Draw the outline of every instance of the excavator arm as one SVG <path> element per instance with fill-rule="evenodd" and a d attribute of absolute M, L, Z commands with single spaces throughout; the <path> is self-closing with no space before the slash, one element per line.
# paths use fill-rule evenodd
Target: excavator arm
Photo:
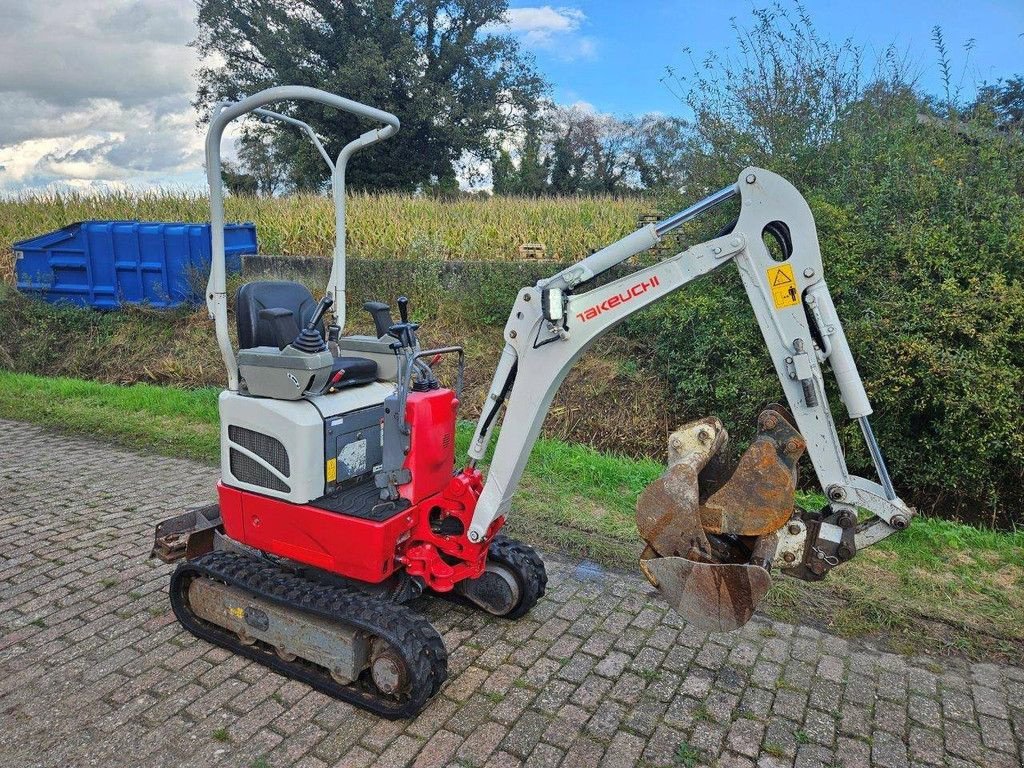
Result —
<path fill-rule="evenodd" d="M 552 400 L 575 361 L 593 343 L 628 316 L 730 262 L 735 262 L 790 409 L 772 405 L 758 417 L 759 435 L 729 477 L 720 457 L 728 436 L 717 419 L 703 419 L 680 428 L 669 438 L 669 469 L 638 500 L 638 528 L 648 544 L 640 563 L 645 574 L 677 610 L 708 629 L 729 630 L 744 624 L 768 588 L 773 567 L 804 579 L 822 579 L 829 569 L 908 524 L 914 512 L 896 496 L 868 419 L 872 410 L 825 280 L 814 220 L 806 201 L 788 181 L 766 170 L 747 167 L 733 184 L 657 224 L 650 224 L 518 294 L 504 332 L 505 344 L 468 453 L 474 464 L 485 457 L 503 405 L 505 413 L 485 484 L 468 532 L 471 541 L 482 541 L 494 520 L 506 514 Z M 575 289 L 653 245 L 682 224 L 738 195 L 742 207 L 732 231 L 582 293 Z M 875 466 L 879 483 L 849 473 L 824 389 L 823 365 L 829 363 L 849 417 L 858 421 Z M 794 509 L 797 461 L 805 449 L 829 504 L 821 511 Z"/>

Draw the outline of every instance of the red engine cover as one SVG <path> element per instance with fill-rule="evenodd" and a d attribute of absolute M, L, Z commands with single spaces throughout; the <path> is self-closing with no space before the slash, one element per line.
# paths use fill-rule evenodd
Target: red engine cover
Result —
<path fill-rule="evenodd" d="M 304 504 L 296 504 L 219 484 L 220 507 L 226 535 L 254 548 L 365 582 L 379 583 L 404 566 L 411 575 L 419 577 L 433 590 L 448 591 L 460 580 L 478 577 L 485 567 L 488 543 L 504 522 L 502 517 L 495 521 L 483 542 L 470 542 L 466 534 L 483 485 L 481 472 L 468 468 L 454 476 L 455 419 L 458 402 L 452 389 L 409 393 L 406 418 L 411 427 L 411 448 L 404 465 L 411 472 L 411 482 L 399 487 L 400 494 L 411 502 L 408 509 L 384 521 L 373 521 Z M 445 517 L 456 517 L 461 531 L 443 535 L 436 529 Z"/>
<path fill-rule="evenodd" d="M 368 583 L 377 583 L 389 577 L 400 563 L 395 562 L 400 542 L 416 526 L 419 510 L 412 508 L 385 521 L 378 522 L 336 513 L 307 505 L 295 504 L 226 486 L 221 483 L 218 487 L 221 513 L 226 535 L 255 548 Z"/>
<path fill-rule="evenodd" d="M 454 469 L 455 435 L 456 412 L 459 403 L 451 389 L 438 389 L 424 392 L 411 392 L 408 397 L 406 419 L 411 428 L 411 448 L 404 465 L 411 473 L 411 482 L 398 488 L 401 495 L 415 505 L 427 497 L 442 492 L 451 481 Z"/>

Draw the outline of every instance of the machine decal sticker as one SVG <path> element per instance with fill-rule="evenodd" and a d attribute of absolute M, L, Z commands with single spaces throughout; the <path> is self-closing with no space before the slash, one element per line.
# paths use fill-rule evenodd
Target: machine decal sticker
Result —
<path fill-rule="evenodd" d="M 344 446 L 339 454 L 338 459 L 345 467 L 347 476 L 354 476 L 362 474 L 366 471 L 367 457 L 367 443 L 366 439 L 351 441 Z"/>
<path fill-rule="evenodd" d="M 792 267 L 787 263 L 776 267 L 772 267 L 767 270 L 768 284 L 771 291 L 776 310 L 799 304 L 800 299 L 799 292 Z"/>
<path fill-rule="evenodd" d="M 584 322 L 597 317 L 604 312 L 619 306 L 646 292 L 651 289 L 656 288 L 661 282 L 656 274 L 646 281 L 642 281 L 625 290 L 606 299 L 598 304 L 593 305 L 585 310 L 576 314 L 577 319 Z"/>
<path fill-rule="evenodd" d="M 326 463 L 326 482 L 335 482 L 337 477 L 337 459 L 331 458 Z"/>

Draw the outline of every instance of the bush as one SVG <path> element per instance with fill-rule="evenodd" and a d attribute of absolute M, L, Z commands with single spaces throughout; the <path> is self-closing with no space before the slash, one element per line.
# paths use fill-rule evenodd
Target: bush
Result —
<path fill-rule="evenodd" d="M 1024 523 L 1024 399 L 1024 138 L 1019 125 L 998 123 L 991 111 L 940 106 L 909 88 L 890 55 L 886 75 L 861 88 L 855 70 L 842 74 L 845 49 L 856 63 L 862 52 L 821 43 L 805 16 L 794 22 L 779 8 L 757 14 L 753 32 L 738 29 L 746 43 L 741 61 L 713 60 L 688 97 L 696 115 L 705 115 L 693 139 L 693 186 L 709 189 L 747 164 L 762 165 L 787 175 L 807 198 L 816 217 L 826 276 L 877 415 L 873 422 L 899 492 L 926 511 L 1007 526 Z M 732 270 L 657 306 L 628 324 L 627 333 L 648 341 L 658 369 L 666 375 L 684 413 L 716 413 L 742 437 L 751 437 L 756 410 L 778 396 L 779 389 L 737 274 Z M 832 398 L 851 470 L 871 476 L 871 465 L 856 426 L 849 424 L 834 392 Z M 737 111 L 716 122 L 705 117 L 730 97 Z M 823 93 L 806 82 L 824 72 L 839 85 Z M 810 103 L 793 121 L 790 105 Z"/>

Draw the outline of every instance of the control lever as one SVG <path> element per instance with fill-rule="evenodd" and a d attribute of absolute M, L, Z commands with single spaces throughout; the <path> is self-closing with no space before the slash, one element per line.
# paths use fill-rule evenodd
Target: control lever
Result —
<path fill-rule="evenodd" d="M 417 342 L 415 332 L 420 326 L 416 323 L 409 322 L 408 306 L 409 302 L 408 297 L 402 296 L 397 299 L 401 321 L 400 323 L 392 325 L 388 330 L 388 335 L 397 339 L 401 347 L 406 347 L 412 349 L 416 348 Z"/>
<path fill-rule="evenodd" d="M 302 352 L 313 354 L 329 349 L 320 330 L 320 326 L 325 314 L 334 302 L 330 295 L 325 295 L 317 305 L 309 321 L 292 343 L 292 347 Z"/>
<path fill-rule="evenodd" d="M 334 300 L 330 295 L 325 295 L 317 305 L 305 329 L 312 330 L 317 329 L 324 317 L 327 311 L 333 306 Z"/>

